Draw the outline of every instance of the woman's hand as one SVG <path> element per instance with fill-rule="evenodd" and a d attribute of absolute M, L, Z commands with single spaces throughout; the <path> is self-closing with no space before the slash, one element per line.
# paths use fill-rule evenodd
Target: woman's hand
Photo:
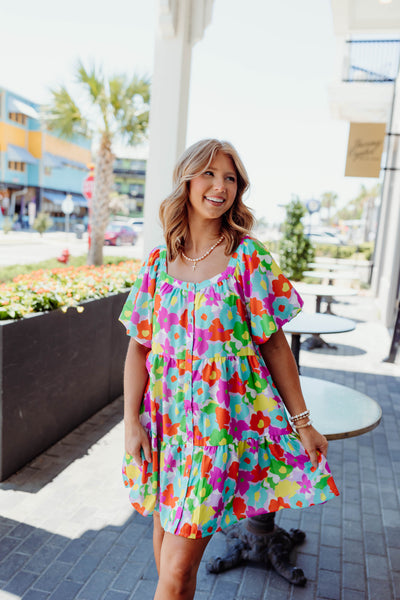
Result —
<path fill-rule="evenodd" d="M 305 427 L 299 428 L 298 433 L 300 437 L 301 442 L 309 455 L 312 464 L 315 469 L 318 465 L 318 460 L 317 451 L 319 451 L 322 455 L 326 457 L 327 453 L 328 446 L 328 442 L 324 435 L 321 434 L 312 426 Z"/>
<path fill-rule="evenodd" d="M 138 422 L 126 429 L 125 434 L 125 451 L 130 455 L 131 455 L 137 465 L 142 466 L 143 462 L 141 454 L 142 449 L 147 462 L 151 462 L 151 452 L 149 439 L 147 434 L 140 422 Z"/>

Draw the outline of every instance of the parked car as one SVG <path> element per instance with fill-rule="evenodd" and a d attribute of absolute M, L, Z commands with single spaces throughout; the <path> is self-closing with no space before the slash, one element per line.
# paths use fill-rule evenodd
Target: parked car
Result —
<path fill-rule="evenodd" d="M 115 222 L 110 222 L 106 229 L 104 236 L 104 244 L 107 245 L 118 246 L 122 244 L 130 244 L 134 245 L 136 243 L 138 235 L 132 226 L 128 225 L 123 222 L 119 221 L 113 221 Z"/>
<path fill-rule="evenodd" d="M 142 233 L 144 225 L 144 219 L 142 218 L 132 218 L 129 222 L 130 226 L 139 234 Z"/>

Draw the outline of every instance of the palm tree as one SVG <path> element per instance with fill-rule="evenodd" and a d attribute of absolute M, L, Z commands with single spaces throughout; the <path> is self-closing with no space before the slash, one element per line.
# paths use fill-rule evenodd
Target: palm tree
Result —
<path fill-rule="evenodd" d="M 92 138 L 98 145 L 96 161 L 94 190 L 90 214 L 91 240 L 88 256 L 88 264 L 99 265 L 103 264 L 103 253 L 104 233 L 110 214 L 110 195 L 113 184 L 113 169 L 114 157 L 112 147 L 114 141 L 119 140 L 131 145 L 137 144 L 145 138 L 148 126 L 150 91 L 150 82 L 148 78 L 135 75 L 130 79 L 125 75 L 116 75 L 106 79 L 101 69 L 94 66 L 87 70 L 79 60 L 77 67 L 76 77 L 77 83 L 84 93 L 77 103 L 64 86 L 51 90 L 52 100 L 49 106 L 45 108 L 45 120 L 48 128 L 57 132 L 68 140 L 77 134 Z"/>

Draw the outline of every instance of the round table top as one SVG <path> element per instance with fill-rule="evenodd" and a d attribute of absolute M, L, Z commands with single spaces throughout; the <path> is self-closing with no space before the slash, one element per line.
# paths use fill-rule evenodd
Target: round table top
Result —
<path fill-rule="evenodd" d="M 338 273 L 333 271 L 330 271 L 308 270 L 303 272 L 303 275 L 307 277 L 313 277 L 321 279 L 347 279 L 351 280 L 360 278 L 352 273 L 348 272 L 342 272 Z"/>
<path fill-rule="evenodd" d="M 312 313 L 314 314 L 300 312 L 299 314 L 283 326 L 283 330 L 287 333 L 296 334 L 321 334 L 340 333 L 354 330 L 357 324 L 352 320 L 334 315 L 322 313 Z"/>
<path fill-rule="evenodd" d="M 311 413 L 311 418 L 316 429 L 325 435 L 330 440 L 347 438 L 357 436 L 372 430 L 379 424 L 382 416 L 382 409 L 376 401 L 368 396 L 351 388 L 325 380 L 302 376 L 300 380 L 306 404 Z"/>
<path fill-rule="evenodd" d="M 313 262 L 308 264 L 308 267 L 312 268 L 312 269 L 332 271 L 348 271 L 354 268 L 354 265 L 347 264 L 343 263 L 344 264 L 336 263 L 325 263 Z"/>
<path fill-rule="evenodd" d="M 329 285 L 317 284 L 294 283 L 295 288 L 299 293 L 301 295 L 331 296 L 352 296 L 357 295 L 358 291 L 351 288 L 342 287 L 338 287 L 333 285 Z"/>

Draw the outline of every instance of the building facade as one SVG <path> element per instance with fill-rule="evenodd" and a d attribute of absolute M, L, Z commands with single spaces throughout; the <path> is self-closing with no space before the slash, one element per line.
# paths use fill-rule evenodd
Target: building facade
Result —
<path fill-rule="evenodd" d="M 143 216 L 145 187 L 146 163 L 146 159 L 128 158 L 116 158 L 114 165 L 114 189 L 119 195 L 123 197 L 126 206 L 129 212 L 130 216 Z"/>
<path fill-rule="evenodd" d="M 399 75 L 400 53 L 400 5 L 399 1 L 382 0 L 371 3 L 363 0 L 331 0 L 334 29 L 337 43 L 337 67 L 335 76 L 329 91 L 331 110 L 334 117 L 353 123 L 385 124 L 386 132 L 381 168 L 382 188 L 377 235 L 373 262 L 372 289 L 377 299 L 382 320 L 389 328 L 394 328 L 400 301 L 400 202 L 400 80 Z"/>
<path fill-rule="evenodd" d="M 82 194 L 82 183 L 88 172 L 88 165 L 91 160 L 91 140 L 80 136 L 67 141 L 46 130 L 40 118 L 40 106 L 35 103 L 0 87 L 0 205 L 2 213 L 16 219 L 16 227 L 29 227 L 38 211 L 46 211 L 52 215 L 56 228 L 64 228 L 64 215 L 61 206 L 67 194 L 71 194 L 74 204 L 74 210 L 70 218 L 80 222 L 87 218 L 87 202 Z"/>

